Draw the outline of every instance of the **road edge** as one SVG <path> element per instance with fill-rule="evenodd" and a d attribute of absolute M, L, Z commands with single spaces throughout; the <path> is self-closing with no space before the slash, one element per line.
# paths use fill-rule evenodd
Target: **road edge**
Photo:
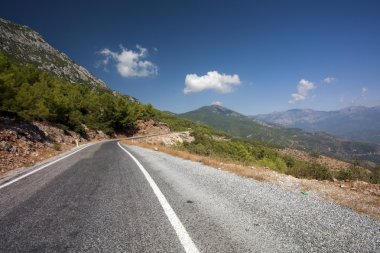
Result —
<path fill-rule="evenodd" d="M 46 168 L 53 164 L 66 158 L 86 148 L 98 143 L 110 141 L 111 140 L 103 140 L 101 141 L 91 142 L 75 147 L 68 151 L 62 153 L 55 156 L 39 162 L 36 164 L 29 167 L 22 167 L 12 170 L 5 174 L 0 177 L 0 189 L 4 188 L 26 177 Z"/>

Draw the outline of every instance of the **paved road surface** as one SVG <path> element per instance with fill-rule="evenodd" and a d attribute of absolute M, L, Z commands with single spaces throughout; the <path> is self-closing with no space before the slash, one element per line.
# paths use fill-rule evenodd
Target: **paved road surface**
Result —
<path fill-rule="evenodd" d="M 198 252 L 380 252 L 380 223 L 336 205 L 284 190 L 270 184 L 247 179 L 210 168 L 206 166 L 137 147 L 125 147 L 141 163 L 141 167 L 114 141 L 92 145 L 37 172 L 4 187 L 0 186 L 0 252 Z"/>

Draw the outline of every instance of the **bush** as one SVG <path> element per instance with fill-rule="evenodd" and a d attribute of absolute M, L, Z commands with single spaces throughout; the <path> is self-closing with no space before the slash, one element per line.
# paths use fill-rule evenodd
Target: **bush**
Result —
<path fill-rule="evenodd" d="M 55 149 L 57 151 L 61 151 L 62 149 L 61 150 L 61 145 L 58 143 L 54 143 L 53 145 L 53 149 Z"/>
<path fill-rule="evenodd" d="M 332 180 L 333 176 L 329 169 L 324 166 L 321 165 L 316 163 L 307 163 L 307 164 L 293 168 L 288 171 L 288 174 L 301 178 L 313 179 L 324 180 Z"/>
<path fill-rule="evenodd" d="M 295 167 L 296 163 L 295 159 L 292 157 L 288 156 L 284 156 L 284 160 L 287 168 L 291 168 L 290 169 Z"/>
<path fill-rule="evenodd" d="M 364 168 L 354 165 L 351 166 L 338 172 L 336 178 L 340 180 L 360 180 L 367 181 L 369 176 L 366 172 Z"/>
<path fill-rule="evenodd" d="M 380 184 L 380 166 L 379 166 L 373 170 L 369 177 L 369 182 L 373 183 L 374 184 Z"/>

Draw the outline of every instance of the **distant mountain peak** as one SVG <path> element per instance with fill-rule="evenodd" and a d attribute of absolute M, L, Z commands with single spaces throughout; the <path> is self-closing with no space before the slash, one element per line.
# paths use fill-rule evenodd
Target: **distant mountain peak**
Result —
<path fill-rule="evenodd" d="M 7 55 L 11 59 L 15 60 L 23 64 L 32 64 L 36 66 L 40 69 L 51 73 L 61 78 L 66 79 L 74 83 L 89 83 L 95 85 L 105 86 L 104 82 L 90 74 L 85 68 L 79 65 L 72 60 L 65 54 L 57 50 L 44 40 L 40 34 L 27 26 L 16 24 L 10 21 L 0 18 L 0 51 Z"/>
<path fill-rule="evenodd" d="M 212 112 L 213 113 L 219 114 L 227 116 L 244 117 L 246 116 L 223 106 L 219 105 L 211 105 L 209 106 L 205 106 L 198 109 L 199 110 L 208 110 Z"/>

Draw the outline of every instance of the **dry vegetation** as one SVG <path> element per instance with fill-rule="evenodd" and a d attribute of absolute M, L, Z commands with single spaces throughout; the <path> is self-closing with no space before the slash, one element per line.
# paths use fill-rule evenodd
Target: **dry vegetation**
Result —
<path fill-rule="evenodd" d="M 127 140 L 123 142 L 129 145 L 134 145 L 162 152 L 185 159 L 199 162 L 217 169 L 234 173 L 238 175 L 261 181 L 266 181 L 275 184 L 293 191 L 336 202 L 338 204 L 352 209 L 358 212 L 363 213 L 380 220 L 380 185 L 359 181 L 341 181 L 337 180 L 331 181 L 326 180 L 322 181 L 306 179 L 300 179 L 289 175 L 285 175 L 263 167 L 257 166 L 246 166 L 237 164 L 227 159 L 223 159 L 219 157 L 205 156 L 193 154 L 182 150 L 179 150 L 172 146 L 166 146 L 157 141 L 156 143 L 149 142 L 149 138 L 143 140 L 135 141 Z"/>
<path fill-rule="evenodd" d="M 286 148 L 282 149 L 278 149 L 278 152 L 284 155 L 287 155 L 301 161 L 311 162 L 315 162 L 319 164 L 327 167 L 330 169 L 335 170 L 339 170 L 348 168 L 351 164 L 346 162 L 329 157 L 322 155 L 311 155 L 310 153 L 303 151 L 289 148 Z"/>

